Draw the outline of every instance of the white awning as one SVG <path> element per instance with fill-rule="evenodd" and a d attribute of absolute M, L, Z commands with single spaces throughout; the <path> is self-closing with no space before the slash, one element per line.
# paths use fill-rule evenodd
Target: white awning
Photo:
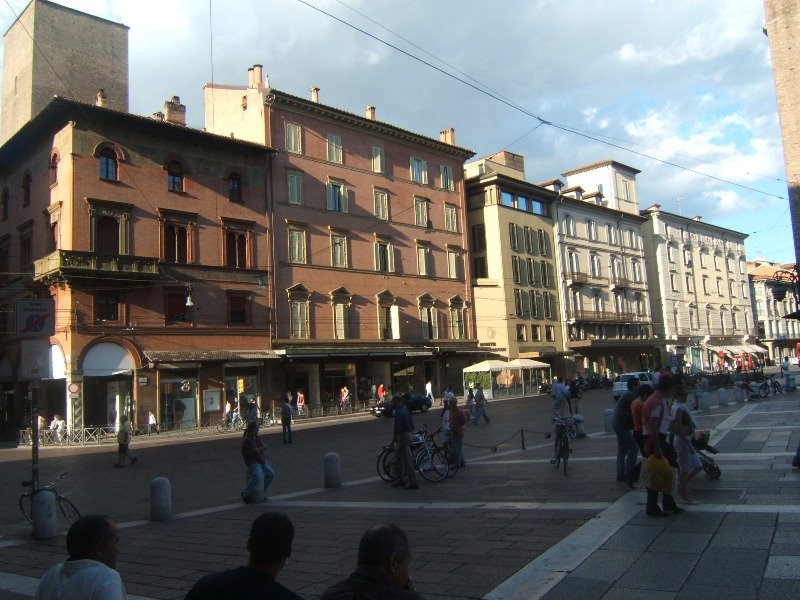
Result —
<path fill-rule="evenodd" d="M 550 365 L 546 363 L 530 359 L 520 358 L 512 360 L 507 363 L 508 368 L 550 368 Z"/>
<path fill-rule="evenodd" d="M 65 358 L 60 346 L 54 344 L 50 346 L 50 354 L 49 371 L 47 379 L 66 379 L 66 371 Z"/>
<path fill-rule="evenodd" d="M 135 367 L 134 361 L 126 349 L 114 343 L 101 343 L 92 347 L 86 355 L 83 361 L 82 371 L 85 376 L 93 376 L 98 377 L 122 374 L 132 374 Z"/>
<path fill-rule="evenodd" d="M 496 360 L 487 360 L 474 364 L 464 368 L 462 372 L 477 372 L 496 371 L 500 371 L 509 367 L 508 362 Z"/>

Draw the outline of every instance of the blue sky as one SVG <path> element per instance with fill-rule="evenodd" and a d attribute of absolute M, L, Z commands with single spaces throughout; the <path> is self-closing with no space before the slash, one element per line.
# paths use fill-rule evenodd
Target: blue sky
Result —
<path fill-rule="evenodd" d="M 62 4 L 130 26 L 131 111 L 148 115 L 162 108 L 164 99 L 178 94 L 186 105 L 190 125 L 203 127 L 202 84 L 209 82 L 246 85 L 248 66 L 262 62 L 273 87 L 304 97 L 312 85 L 321 88 L 321 102 L 360 114 L 368 104 L 376 106 L 378 119 L 435 138 L 444 127 L 455 127 L 457 143 L 483 156 L 505 148 L 525 156 L 528 181 L 550 180 L 568 169 L 598 160 L 615 159 L 643 171 L 637 178 L 641 209 L 656 202 L 667 210 L 750 234 L 746 242 L 748 258 L 794 261 L 781 145 L 762 4 L 757 0 L 607 0 L 601 3 L 582 0 L 509 0 L 490 3 L 465 0 L 198 0 L 62 0 Z M 524 110 L 514 109 L 306 5 L 317 7 L 462 79 L 479 81 Z M 0 23 L 5 31 L 27 0 L 10 0 L 0 6 Z M 612 144 L 606 144 L 548 125 L 541 125 L 531 114 Z"/>

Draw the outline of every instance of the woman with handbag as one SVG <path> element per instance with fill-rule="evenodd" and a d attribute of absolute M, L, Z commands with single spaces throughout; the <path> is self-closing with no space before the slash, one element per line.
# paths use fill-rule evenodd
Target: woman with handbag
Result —
<path fill-rule="evenodd" d="M 699 504 L 696 500 L 691 498 L 688 492 L 688 482 L 702 471 L 702 464 L 692 443 L 692 439 L 695 435 L 695 425 L 688 408 L 687 401 L 687 392 L 679 385 L 673 394 L 674 404 L 673 418 L 670 427 L 673 438 L 673 445 L 676 452 L 679 468 L 678 492 L 684 504 Z"/>
<path fill-rule="evenodd" d="M 666 376 L 660 376 L 655 392 L 647 399 L 642 409 L 643 434 L 645 438 L 645 452 L 648 456 L 648 471 L 651 477 L 647 489 L 646 515 L 662 517 L 684 512 L 684 510 L 676 505 L 672 492 L 671 466 L 677 466 L 674 450 L 667 440 L 671 421 L 668 403 L 666 397 L 672 389 L 673 385 L 672 377 Z M 658 466 L 658 471 L 671 474 L 665 477 L 664 485 L 654 485 L 654 466 Z M 657 505 L 659 493 L 663 495 L 661 508 Z"/>

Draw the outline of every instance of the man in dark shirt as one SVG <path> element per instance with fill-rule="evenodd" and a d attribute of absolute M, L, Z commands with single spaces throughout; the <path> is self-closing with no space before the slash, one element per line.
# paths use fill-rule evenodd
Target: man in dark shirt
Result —
<path fill-rule="evenodd" d="M 294 527 L 287 515 L 275 512 L 265 512 L 253 521 L 247 543 L 250 556 L 247 566 L 207 575 L 198 581 L 186 596 L 184 600 L 251 600 L 257 598 L 268 598 L 272 600 L 302 600 L 302 598 L 276 581 L 276 577 L 286 564 L 286 560 L 291 556 Z"/>
<path fill-rule="evenodd" d="M 612 418 L 612 425 L 617 437 L 616 480 L 625 481 L 633 488 L 635 478 L 635 471 L 638 455 L 638 447 L 633 436 L 633 420 L 631 410 L 631 403 L 637 397 L 641 381 L 636 377 L 631 377 L 627 382 L 627 389 L 620 397 L 615 406 Z"/>
<path fill-rule="evenodd" d="M 395 471 L 398 475 L 398 479 L 392 486 L 399 487 L 403 486 L 407 489 L 417 489 L 419 486 L 415 475 L 411 449 L 412 435 L 414 427 L 410 411 L 404 404 L 403 396 L 395 395 L 392 400 L 394 419 L 394 431 L 392 444 L 395 448 Z"/>
<path fill-rule="evenodd" d="M 289 399 L 287 397 L 281 409 L 281 419 L 283 434 L 283 444 L 292 443 L 292 433 L 291 429 L 292 421 L 292 408 Z"/>
<path fill-rule="evenodd" d="M 333 585 L 325 591 L 319 600 L 423 600 L 422 596 L 414 590 L 412 581 L 409 575 L 410 563 L 412 559 L 412 549 L 405 532 L 394 524 L 386 523 L 372 526 L 363 535 L 360 542 L 356 570 L 345 580 Z"/>

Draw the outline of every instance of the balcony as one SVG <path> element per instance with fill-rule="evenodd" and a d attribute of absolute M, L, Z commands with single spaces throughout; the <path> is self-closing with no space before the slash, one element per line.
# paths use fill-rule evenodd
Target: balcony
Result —
<path fill-rule="evenodd" d="M 650 321 L 649 317 L 642 315 L 641 316 L 631 312 L 598 311 L 592 310 L 573 310 L 567 312 L 567 320 L 571 322 L 591 322 L 614 323 L 646 323 Z"/>
<path fill-rule="evenodd" d="M 91 252 L 58 250 L 34 262 L 34 270 L 33 277 L 34 281 L 45 281 L 55 278 L 66 278 L 77 275 L 84 277 L 123 279 L 149 279 L 156 280 L 164 277 L 159 268 L 159 258 L 121 255 L 103 255 Z"/>
<path fill-rule="evenodd" d="M 612 276 L 610 280 L 612 290 L 622 290 L 631 288 L 633 282 L 629 279 L 624 277 Z"/>
<path fill-rule="evenodd" d="M 567 287 L 579 287 L 588 284 L 589 278 L 587 274 L 582 272 L 574 271 L 565 274 L 565 279 Z"/>

